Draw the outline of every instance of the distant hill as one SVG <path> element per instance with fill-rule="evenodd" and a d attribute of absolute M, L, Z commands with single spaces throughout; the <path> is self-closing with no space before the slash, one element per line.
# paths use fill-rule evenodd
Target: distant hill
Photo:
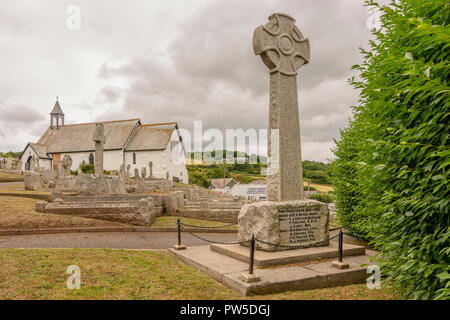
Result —
<path fill-rule="evenodd" d="M 233 178 L 241 183 L 249 183 L 256 180 L 266 179 L 265 175 L 260 173 L 267 167 L 267 157 L 263 156 L 251 155 L 241 152 L 229 152 L 223 149 L 222 156 L 224 160 L 228 154 L 229 158 L 237 159 L 245 163 L 237 163 L 237 161 L 233 164 L 207 164 L 213 162 L 215 155 L 214 151 L 211 152 L 210 158 L 206 158 L 209 154 L 200 152 L 187 154 L 187 168 L 189 175 L 189 180 L 191 184 L 196 184 L 205 187 L 209 187 L 211 179 L 224 177 L 224 169 L 226 178 Z M 316 184 L 333 185 L 330 178 L 331 172 L 329 164 L 313 161 L 306 160 L 302 162 L 304 179 Z M 196 158 L 204 160 L 201 161 L 192 161 Z M 204 161 L 209 159 L 212 161 Z"/>

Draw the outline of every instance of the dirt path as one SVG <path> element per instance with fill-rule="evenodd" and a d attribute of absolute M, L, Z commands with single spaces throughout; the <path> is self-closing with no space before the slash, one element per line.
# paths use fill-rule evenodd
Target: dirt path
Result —
<path fill-rule="evenodd" d="M 6 236 L 0 237 L 0 248 L 112 248 L 135 249 L 166 249 L 172 247 L 177 241 L 177 233 L 165 232 L 113 232 L 111 233 L 79 233 L 17 236 Z M 238 234 L 197 233 L 204 238 L 216 241 L 235 241 Z M 187 233 L 182 233 L 182 243 L 187 246 L 207 245 L 208 243 L 194 237 Z"/>

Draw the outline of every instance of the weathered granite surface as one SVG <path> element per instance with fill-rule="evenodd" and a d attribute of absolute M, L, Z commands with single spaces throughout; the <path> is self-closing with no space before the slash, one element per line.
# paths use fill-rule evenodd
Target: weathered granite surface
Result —
<path fill-rule="evenodd" d="M 270 243 L 283 246 L 280 247 L 256 242 L 256 248 L 265 251 L 288 250 L 288 246 L 303 245 L 307 245 L 321 242 L 320 245 L 328 245 L 329 231 L 329 215 L 328 206 L 321 202 L 314 200 L 299 200 L 295 201 L 275 202 L 266 201 L 243 205 L 238 216 L 238 241 L 242 241 L 249 240 L 253 235 L 258 239 Z"/>
<path fill-rule="evenodd" d="M 298 68 L 309 62 L 310 55 L 309 42 L 295 25 L 295 19 L 286 14 L 276 13 L 269 17 L 269 22 L 257 28 L 254 33 L 253 40 L 253 47 L 255 55 L 260 55 L 263 62 L 270 69 L 270 94 L 269 115 L 268 148 L 267 200 L 274 201 L 300 200 L 304 198 L 302 170 L 299 118 L 296 77 Z"/>
<path fill-rule="evenodd" d="M 122 194 L 126 194 L 125 182 L 119 178 L 107 176 L 103 174 L 99 174 L 95 176 L 91 175 L 85 175 L 80 182 L 80 195 L 87 195 L 85 196 L 94 195 L 99 195 Z"/>
<path fill-rule="evenodd" d="M 151 225 L 156 220 L 156 213 L 154 205 L 146 199 L 141 199 L 136 202 L 121 202 L 117 201 L 105 202 L 65 202 L 61 199 L 55 199 L 53 203 L 36 202 L 36 210 L 39 212 L 43 212 L 55 214 L 81 216 L 79 217 L 98 219 L 118 222 L 136 225 L 147 226 Z"/>
<path fill-rule="evenodd" d="M 44 185 L 40 177 L 40 174 L 34 172 L 26 171 L 24 173 L 24 180 L 25 190 L 29 190 L 38 191 L 43 189 Z"/>

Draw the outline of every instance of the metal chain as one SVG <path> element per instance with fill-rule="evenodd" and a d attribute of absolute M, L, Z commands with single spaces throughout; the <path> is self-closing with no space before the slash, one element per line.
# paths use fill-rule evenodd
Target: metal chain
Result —
<path fill-rule="evenodd" d="M 279 247 L 290 248 L 306 248 L 319 246 L 324 243 L 325 243 L 330 240 L 337 238 L 340 235 L 338 234 L 334 236 L 322 241 L 311 244 L 305 245 L 286 245 L 276 244 L 257 239 L 255 238 L 254 240 L 261 243 L 268 245 Z M 182 227 L 180 222 L 180 229 L 186 232 L 199 239 L 210 243 L 228 245 L 243 244 L 251 242 L 251 239 L 243 241 L 225 242 L 216 241 L 212 240 L 206 239 L 193 233 Z"/>
<path fill-rule="evenodd" d="M 218 244 L 231 245 L 240 244 L 244 244 L 250 242 L 251 240 L 240 241 L 230 242 L 223 242 L 206 239 L 195 234 L 181 227 L 182 230 L 201 240 L 211 243 Z"/>
<path fill-rule="evenodd" d="M 196 226 L 183 223 L 180 222 L 180 226 L 181 225 L 189 227 L 198 228 L 210 229 L 223 228 L 233 226 L 238 224 L 236 223 L 227 225 L 219 226 Z"/>
<path fill-rule="evenodd" d="M 307 248 L 319 246 L 327 242 L 328 241 L 338 237 L 339 235 L 339 234 L 335 236 L 334 236 L 322 241 L 311 244 L 305 245 L 286 245 L 276 244 L 264 241 L 263 240 L 255 239 L 255 241 L 268 245 L 279 247 L 290 248 Z"/>

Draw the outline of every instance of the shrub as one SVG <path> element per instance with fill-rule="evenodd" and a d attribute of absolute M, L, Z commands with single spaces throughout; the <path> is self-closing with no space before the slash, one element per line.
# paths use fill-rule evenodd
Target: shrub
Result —
<path fill-rule="evenodd" d="M 359 106 L 353 107 L 354 118 L 348 128 L 342 131 L 334 152 L 337 157 L 333 164 L 333 177 L 337 190 L 337 205 L 340 222 L 353 232 L 371 240 L 377 249 L 382 250 L 383 258 L 377 259 L 382 271 L 408 299 L 450 299 L 450 247 L 449 180 L 448 173 L 450 153 L 449 143 L 450 97 L 448 84 L 450 70 L 449 57 L 450 49 L 449 21 L 450 3 L 445 0 L 404 0 L 394 2 L 383 8 L 382 29 L 373 33 L 377 39 L 370 42 L 370 50 L 363 50 L 364 62 L 353 67 L 360 72 L 360 79 L 350 81 L 356 89 L 361 89 Z M 367 2 L 369 6 L 379 7 L 377 3 Z"/>
<path fill-rule="evenodd" d="M 317 193 L 309 195 L 309 199 L 311 199 L 319 201 L 325 203 L 332 203 L 336 200 L 334 196 L 330 194 L 324 193 Z"/>

